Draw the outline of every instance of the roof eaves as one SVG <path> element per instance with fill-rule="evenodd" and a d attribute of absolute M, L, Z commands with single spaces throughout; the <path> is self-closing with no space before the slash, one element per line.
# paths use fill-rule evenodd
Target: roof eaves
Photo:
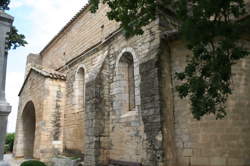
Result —
<path fill-rule="evenodd" d="M 42 76 L 46 78 L 57 79 L 64 80 L 65 82 L 66 78 L 66 75 L 63 74 L 55 71 L 51 72 L 49 72 L 44 70 L 38 69 L 34 67 L 30 67 L 32 68 L 30 69 L 28 74 L 27 75 L 21 88 L 18 94 L 18 96 L 20 96 L 23 90 L 25 85 L 28 80 L 28 78 L 29 78 L 32 71 L 33 71 Z"/>

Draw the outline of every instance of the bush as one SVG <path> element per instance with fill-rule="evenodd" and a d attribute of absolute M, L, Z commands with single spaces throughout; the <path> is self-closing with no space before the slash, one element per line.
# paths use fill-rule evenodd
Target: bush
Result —
<path fill-rule="evenodd" d="M 10 152 L 9 146 L 5 144 L 4 147 L 4 154 L 5 154 L 9 152 Z"/>
<path fill-rule="evenodd" d="M 44 163 L 36 160 L 28 160 L 30 161 L 26 161 L 21 164 L 21 166 L 46 166 Z"/>
<path fill-rule="evenodd" d="M 6 153 L 9 152 L 13 152 L 14 141 L 15 137 L 15 133 L 8 133 L 6 136 L 5 145 L 9 147 L 5 149 L 7 150 Z"/>

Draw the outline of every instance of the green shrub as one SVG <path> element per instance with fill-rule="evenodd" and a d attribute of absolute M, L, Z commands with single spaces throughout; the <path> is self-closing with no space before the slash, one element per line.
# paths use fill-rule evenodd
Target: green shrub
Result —
<path fill-rule="evenodd" d="M 28 160 L 30 161 L 26 161 L 21 164 L 21 166 L 46 166 L 44 163 L 36 160 Z"/>
<path fill-rule="evenodd" d="M 10 152 L 9 146 L 6 144 L 4 146 L 4 154 L 6 154 L 6 153 Z"/>
<path fill-rule="evenodd" d="M 5 153 L 9 152 L 13 152 L 14 141 L 15 137 L 15 133 L 8 133 L 6 136 L 5 144 L 8 146 L 8 151 Z"/>

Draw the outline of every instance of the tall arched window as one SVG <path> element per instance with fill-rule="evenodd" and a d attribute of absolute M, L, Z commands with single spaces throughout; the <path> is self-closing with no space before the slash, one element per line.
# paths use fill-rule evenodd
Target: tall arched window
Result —
<path fill-rule="evenodd" d="M 76 74 L 75 83 L 75 94 L 77 107 L 78 111 L 84 111 L 85 99 L 85 73 L 84 68 L 80 68 L 80 70 L 79 68 Z"/>
<path fill-rule="evenodd" d="M 139 63 L 139 59 L 136 55 L 136 52 L 131 48 L 124 48 L 121 52 L 117 57 L 115 64 L 114 77 L 113 81 L 111 85 L 112 105 L 111 118 L 110 125 L 112 129 L 110 132 L 110 141 L 112 145 L 110 152 L 110 159 L 114 160 L 123 161 L 140 161 L 144 154 L 139 153 L 143 147 L 141 142 L 143 142 L 141 135 L 143 135 L 143 124 L 141 118 L 140 105 L 141 107 L 140 88 L 140 80 Z M 131 134 L 135 132 L 140 134 L 137 135 Z M 135 145 L 137 146 L 130 146 Z"/>
<path fill-rule="evenodd" d="M 71 141 L 76 143 L 70 147 L 83 155 L 85 148 L 85 139 L 86 135 L 85 128 L 85 69 L 82 67 L 80 67 L 77 71 L 75 77 L 75 85 L 74 89 L 75 99 L 75 111 L 74 115 L 75 119 L 76 122 L 74 122 L 75 124 L 72 130 L 74 133 L 74 135 L 70 136 Z"/>
<path fill-rule="evenodd" d="M 118 73 L 117 73 L 120 86 L 121 90 L 120 95 L 121 93 L 122 105 L 122 109 L 125 111 L 133 111 L 135 107 L 135 88 L 134 69 L 134 62 L 133 57 L 130 53 L 126 52 L 125 52 L 120 59 L 118 65 Z"/>

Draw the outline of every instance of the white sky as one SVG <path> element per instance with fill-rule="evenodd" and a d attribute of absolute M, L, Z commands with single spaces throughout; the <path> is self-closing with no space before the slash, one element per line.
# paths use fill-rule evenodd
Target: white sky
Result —
<path fill-rule="evenodd" d="M 26 60 L 26 56 L 30 53 L 39 53 L 42 49 L 59 31 L 87 2 L 87 0 L 22 0 L 11 0 L 10 9 L 8 13 L 15 17 L 14 25 L 16 26 L 20 33 L 24 34 L 29 44 L 25 47 L 16 49 L 9 52 L 6 87 L 6 96 L 7 100 L 12 106 L 12 111 L 9 117 L 8 132 L 14 132 L 16 125 L 16 119 L 18 103 L 18 93 L 22 85 L 24 77 L 24 73 Z"/>

